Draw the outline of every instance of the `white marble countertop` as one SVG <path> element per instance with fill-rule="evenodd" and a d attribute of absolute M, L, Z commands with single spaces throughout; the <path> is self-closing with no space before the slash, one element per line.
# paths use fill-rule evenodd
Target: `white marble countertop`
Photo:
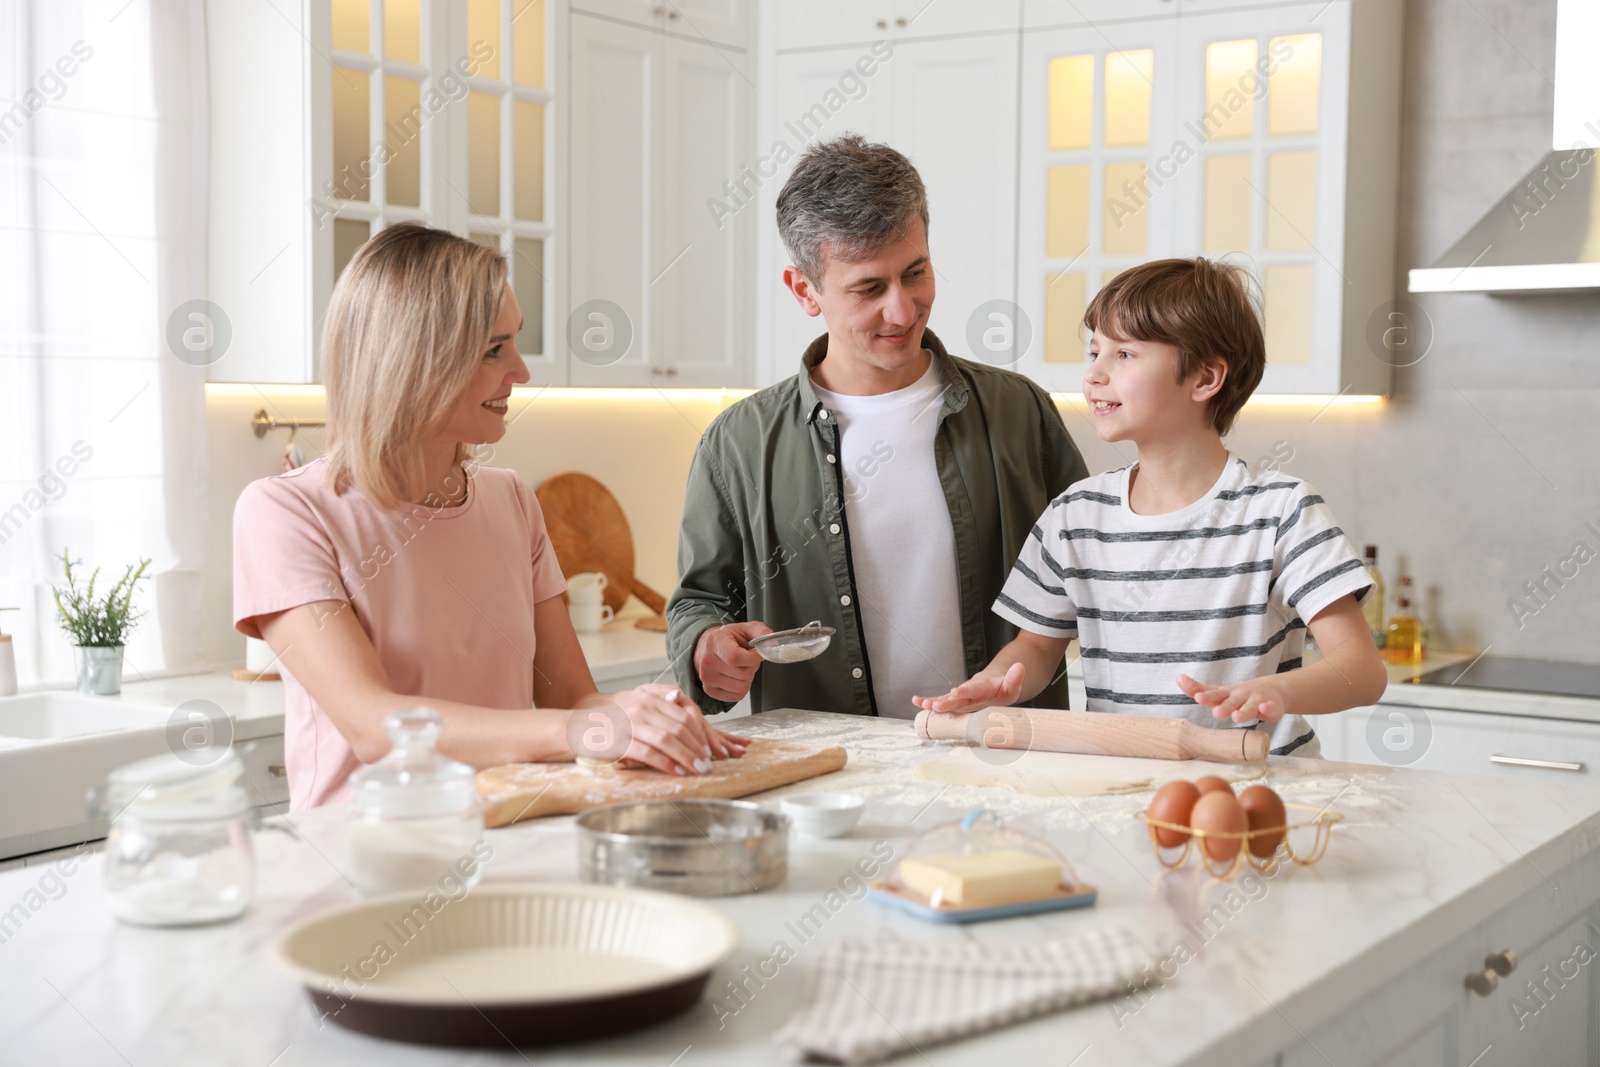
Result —
<path fill-rule="evenodd" d="M 597 686 L 607 691 L 607 683 L 615 680 L 649 674 L 666 676 L 669 672 L 669 662 L 666 651 L 665 632 L 640 630 L 635 624 L 637 620 L 654 614 L 646 611 L 627 611 L 594 634 L 578 634 L 579 641 Z"/>
<path fill-rule="evenodd" d="M 1436 669 L 1476 660 L 1482 654 L 1462 652 L 1430 652 L 1421 664 L 1411 667 L 1388 665 L 1390 683 L 1382 699 L 1383 703 L 1411 705 L 1424 708 L 1594 723 L 1600 724 L 1600 700 L 1580 697 L 1517 691 L 1483 689 L 1466 686 L 1417 683 L 1415 679 Z"/>
<path fill-rule="evenodd" d="M 1197 955 L 1142 1003 L 1126 999 L 1082 1007 L 950 1046 L 923 1050 L 927 1064 L 1066 1064 L 1093 1047 L 1082 1065 L 1257 1064 L 1330 1019 L 1600 845 L 1600 790 L 1288 758 L 1271 760 L 1271 781 L 1289 801 L 1331 806 L 1344 817 L 1322 862 L 1265 880 L 1217 882 L 1195 868 L 1163 873 L 1134 814 L 1148 802 L 1148 793 L 1075 799 L 1023 795 L 1004 788 L 935 785 L 913 777 L 916 764 L 948 753 L 913 736 L 908 723 L 851 716 L 773 712 L 741 725 L 750 732 L 846 744 L 852 763 L 834 775 L 762 795 L 764 804 L 791 790 L 849 789 L 868 799 L 864 821 L 850 836 L 832 841 L 792 840 L 788 882 L 771 892 L 712 901 L 741 927 L 743 942 L 736 956 L 715 974 L 705 1002 L 673 1022 L 637 1035 L 525 1057 L 528 1062 L 699 1066 L 782 1062 L 770 1035 L 792 1013 L 817 950 L 842 938 L 1029 944 L 1099 924 L 1122 924 L 1165 955 L 1181 935 L 1197 943 Z M 523 1063 L 518 1051 L 460 1051 L 391 1044 L 318 1023 L 303 992 L 268 959 L 269 945 L 290 922 L 354 897 L 341 874 L 344 811 L 332 807 L 293 818 L 297 835 L 257 833 L 258 883 L 255 901 L 244 919 L 215 927 L 157 930 L 121 926 L 105 911 L 97 856 L 48 883 L 51 868 L 0 872 L 0 915 L 14 919 L 0 936 L 0 1046 L 8 1063 L 274 1065 Z M 867 900 L 845 900 L 806 938 L 795 927 L 880 840 L 901 851 L 912 834 L 981 805 L 1058 845 L 1101 894 L 1093 909 L 961 927 L 934 926 Z M 553 818 L 491 832 L 487 879 L 572 880 L 577 870 L 571 818 Z M 725 984 L 769 954 L 781 939 L 795 957 L 741 1006 Z"/>

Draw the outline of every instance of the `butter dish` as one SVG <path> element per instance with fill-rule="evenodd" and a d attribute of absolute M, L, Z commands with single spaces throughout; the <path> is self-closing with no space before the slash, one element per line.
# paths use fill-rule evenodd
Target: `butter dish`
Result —
<path fill-rule="evenodd" d="M 955 821 L 936 827 L 914 840 L 887 878 L 869 883 L 869 895 L 878 901 L 932 922 L 965 923 L 1094 905 L 1097 895 L 1096 887 L 1080 883 L 1067 858 L 1046 841 L 1005 827 L 994 813 L 978 809 Z"/>

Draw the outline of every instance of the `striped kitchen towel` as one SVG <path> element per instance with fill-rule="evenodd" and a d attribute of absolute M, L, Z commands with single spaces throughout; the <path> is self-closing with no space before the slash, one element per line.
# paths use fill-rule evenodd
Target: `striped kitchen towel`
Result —
<path fill-rule="evenodd" d="M 792 1058 L 847 1064 L 868 1064 L 1088 1002 L 1125 993 L 1153 959 L 1125 929 L 1094 929 L 1070 938 L 1025 947 L 998 947 L 972 943 L 844 942 L 826 950 L 810 973 L 799 1010 L 776 1036 Z"/>

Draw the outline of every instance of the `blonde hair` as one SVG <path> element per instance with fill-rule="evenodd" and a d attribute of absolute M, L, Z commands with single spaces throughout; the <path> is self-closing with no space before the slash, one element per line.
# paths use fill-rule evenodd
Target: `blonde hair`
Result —
<path fill-rule="evenodd" d="M 353 484 L 378 508 L 387 510 L 414 499 L 425 485 L 423 443 L 447 424 L 478 367 L 502 304 L 508 270 L 506 260 L 495 251 L 448 232 L 411 222 L 383 228 L 353 255 L 333 290 L 322 330 L 322 372 L 327 395 L 328 437 L 326 460 L 328 483 L 339 493 Z M 469 444 L 458 444 L 456 462 L 466 462 L 474 456 Z"/>

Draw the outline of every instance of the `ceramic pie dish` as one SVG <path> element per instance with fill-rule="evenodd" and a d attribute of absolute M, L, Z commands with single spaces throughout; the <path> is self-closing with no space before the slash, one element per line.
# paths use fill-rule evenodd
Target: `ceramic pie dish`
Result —
<path fill-rule="evenodd" d="M 629 1032 L 671 1019 L 697 1003 L 713 970 L 736 950 L 740 936 L 734 923 L 709 905 L 670 894 L 622 887 L 550 883 L 499 883 L 479 886 L 455 901 L 438 892 L 389 894 L 338 907 L 301 921 L 281 935 L 275 947 L 276 962 L 304 985 L 320 1018 L 383 1039 L 444 1046 L 527 1047 L 556 1045 Z"/>

